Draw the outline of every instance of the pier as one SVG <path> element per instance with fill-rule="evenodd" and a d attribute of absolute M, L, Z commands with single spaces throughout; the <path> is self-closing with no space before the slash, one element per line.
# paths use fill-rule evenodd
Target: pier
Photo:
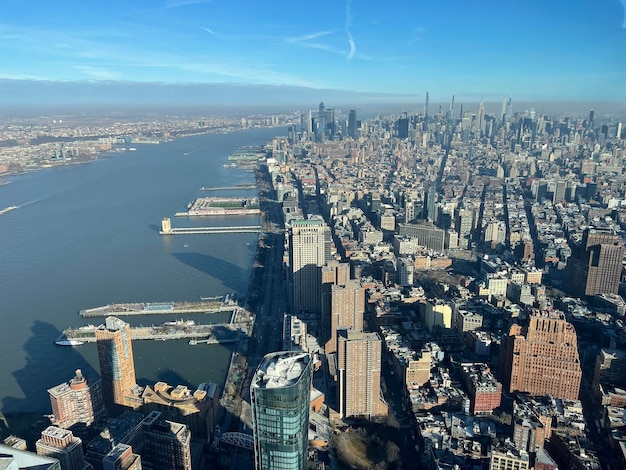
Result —
<path fill-rule="evenodd" d="M 159 233 L 162 235 L 175 235 L 198 234 L 212 234 L 235 233 L 259 233 L 263 227 L 254 225 L 256 226 L 233 226 L 211 227 L 199 227 L 177 228 L 170 228 L 167 230 L 162 229 Z"/>
<path fill-rule="evenodd" d="M 140 327 L 130 327 L 131 340 L 158 340 L 162 341 L 184 339 L 194 340 L 198 343 L 217 344 L 234 343 L 245 337 L 245 333 L 241 330 L 239 326 L 229 323 L 206 325 L 197 325 L 193 322 L 188 322 L 179 321 L 175 322 L 170 322 L 160 326 Z M 91 325 L 86 327 L 74 328 L 69 328 L 63 331 L 56 341 L 76 341 L 75 345 L 94 342 L 96 341 L 95 332 L 98 327 Z"/>
<path fill-rule="evenodd" d="M 219 187 L 201 187 L 200 190 L 203 191 L 207 191 L 228 190 L 252 190 L 257 188 L 255 184 L 250 184 L 248 185 L 229 186 Z"/>
<path fill-rule="evenodd" d="M 113 304 L 92 308 L 80 310 L 79 314 L 83 317 L 87 318 L 92 317 L 121 316 L 151 315 L 166 314 L 176 315 L 191 314 L 205 314 L 234 311 L 238 308 L 235 301 L 220 297 L 213 298 L 209 301 L 193 302 L 173 302 L 151 303 L 127 303 Z"/>

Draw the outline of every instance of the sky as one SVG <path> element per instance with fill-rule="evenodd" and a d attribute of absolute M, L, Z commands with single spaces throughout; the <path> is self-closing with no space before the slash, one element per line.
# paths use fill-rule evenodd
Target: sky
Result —
<path fill-rule="evenodd" d="M 506 95 L 519 100 L 626 101 L 626 0 L 322 0 L 308 1 L 236 0 L 3 0 L 0 21 L 0 80 L 154 82 L 169 84 L 249 84 L 344 90 L 353 92 L 423 96 L 428 90 L 432 101 L 448 100 L 453 93 L 457 99 L 499 101 Z"/>

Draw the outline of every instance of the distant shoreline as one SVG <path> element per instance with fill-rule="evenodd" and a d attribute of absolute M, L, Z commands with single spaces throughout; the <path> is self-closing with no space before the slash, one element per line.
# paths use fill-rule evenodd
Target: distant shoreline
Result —
<path fill-rule="evenodd" d="M 0 178 L 21 175 L 41 170 L 66 166 L 87 164 L 105 158 L 111 157 L 117 154 L 131 152 L 128 150 L 124 150 L 127 146 L 123 147 L 118 147 L 95 153 L 92 159 L 79 161 L 73 160 L 62 162 L 48 162 L 39 166 L 23 168 L 18 171 L 11 171 L 1 174 Z M 207 135 L 229 134 L 234 132 L 258 129 L 263 129 L 280 128 L 285 126 L 270 126 L 242 128 L 227 127 L 206 129 L 204 132 L 196 132 L 182 133 L 160 140 L 158 144 L 137 142 L 132 142 L 128 145 L 159 145 L 163 143 L 196 136 Z M 10 184 L 11 180 L 0 179 L 0 186 Z"/>

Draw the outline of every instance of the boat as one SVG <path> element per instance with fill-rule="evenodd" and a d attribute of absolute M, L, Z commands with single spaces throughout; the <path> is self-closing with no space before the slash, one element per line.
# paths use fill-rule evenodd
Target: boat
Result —
<path fill-rule="evenodd" d="M 84 342 L 79 340 L 73 339 L 60 339 L 55 341 L 55 344 L 61 346 L 78 346 L 84 344 Z"/>
<path fill-rule="evenodd" d="M 4 214 L 17 209 L 20 207 L 18 206 L 9 206 L 1 210 L 0 211 L 0 215 Z"/>

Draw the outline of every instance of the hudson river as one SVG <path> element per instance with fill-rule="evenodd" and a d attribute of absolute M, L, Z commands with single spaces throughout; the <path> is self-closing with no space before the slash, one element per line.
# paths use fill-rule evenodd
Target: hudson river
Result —
<path fill-rule="evenodd" d="M 83 319 L 77 314 L 80 309 L 122 302 L 193 300 L 231 292 L 246 293 L 258 236 L 254 234 L 228 234 L 159 236 L 158 231 L 162 217 L 171 217 L 173 226 L 257 225 L 259 216 L 201 218 L 191 219 L 172 217 L 196 197 L 210 194 L 198 191 L 201 186 L 227 186 L 254 181 L 254 174 L 222 167 L 230 153 L 243 145 L 261 145 L 284 129 L 258 129 L 225 134 L 190 137 L 158 145 L 137 145 L 137 151 L 119 153 L 86 165 L 58 167 L 7 178 L 12 183 L 0 187 L 0 209 L 15 205 L 21 207 L 0 216 L 0 408 L 3 413 L 32 412 L 47 414 L 51 412 L 47 389 L 70 379 L 79 367 L 87 377 L 100 376 L 95 344 L 85 344 L 76 348 L 56 346 L 53 340 L 67 327 L 103 322 L 102 318 Z M 137 380 L 141 386 L 158 381 L 193 386 L 208 381 L 224 382 L 231 349 L 217 345 L 188 345 L 187 341 L 135 341 L 133 345 Z M 129 323 L 149 325 L 172 320 L 170 315 L 126 318 Z M 206 323 L 225 318 L 194 314 L 184 318 Z M 217 195 L 255 194 L 248 191 L 211 193 Z"/>

